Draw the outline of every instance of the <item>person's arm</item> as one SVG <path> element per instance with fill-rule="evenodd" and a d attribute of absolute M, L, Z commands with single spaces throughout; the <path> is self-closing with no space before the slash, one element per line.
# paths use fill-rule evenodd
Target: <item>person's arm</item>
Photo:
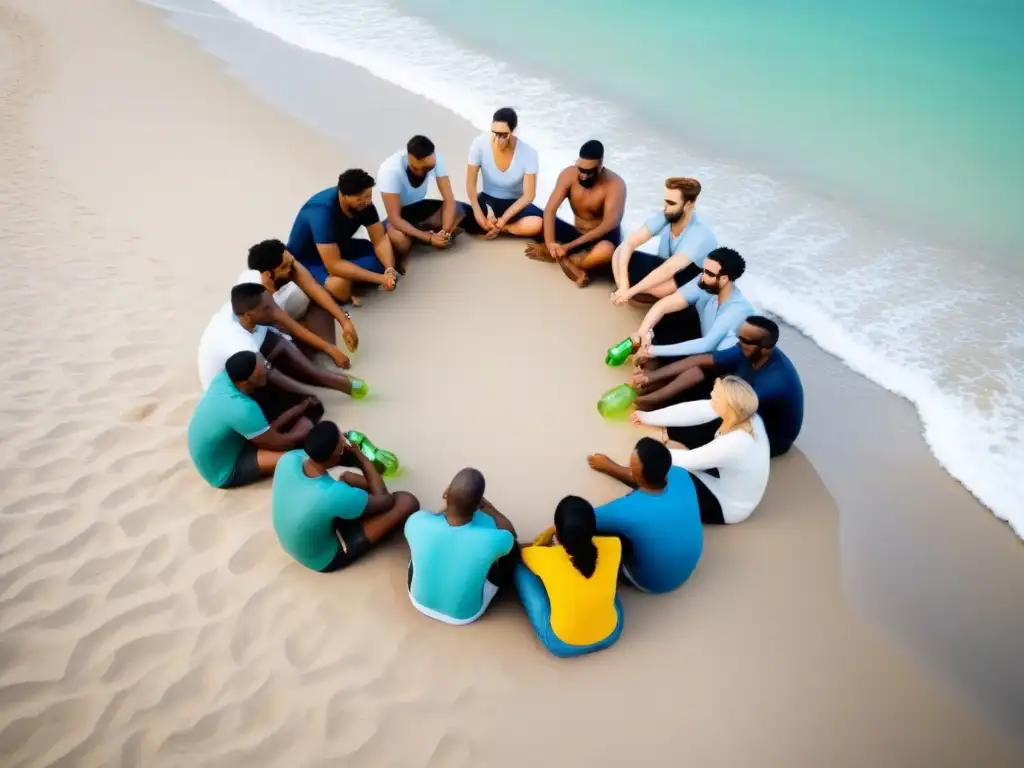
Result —
<path fill-rule="evenodd" d="M 631 299 L 636 295 L 648 292 L 653 288 L 673 278 L 676 273 L 692 262 L 685 254 L 676 254 L 671 256 L 647 275 L 635 285 L 626 289 L 626 300 Z"/>
<path fill-rule="evenodd" d="M 389 225 L 401 232 L 412 239 L 427 244 L 431 244 L 432 233 L 417 228 L 402 218 L 401 212 L 402 208 L 399 193 L 382 192 L 381 196 L 384 204 Z"/>
<path fill-rule="evenodd" d="M 749 308 L 741 304 L 737 304 L 719 312 L 712 326 L 704 336 L 689 341 L 668 345 L 656 345 L 651 347 L 651 354 L 657 357 L 664 356 L 679 356 L 705 353 L 714 351 L 730 332 L 734 332 L 749 314 Z"/>
<path fill-rule="evenodd" d="M 316 247 L 328 273 L 346 280 L 382 284 L 386 282 L 386 277 L 363 268 L 343 258 L 339 246 L 334 243 L 317 243 Z"/>
<path fill-rule="evenodd" d="M 559 208 L 568 196 L 575 170 L 572 166 L 563 170 L 559 175 L 555 187 L 552 191 L 544 210 L 543 223 L 543 232 L 544 242 L 549 251 L 555 244 L 555 222 Z"/>
<path fill-rule="evenodd" d="M 691 371 L 696 371 L 714 366 L 714 357 L 708 354 L 689 357 L 661 367 L 651 371 L 644 372 L 647 383 L 656 383 L 669 380 L 685 374 Z M 698 383 L 703 377 L 702 375 L 693 382 Z"/>
<path fill-rule="evenodd" d="M 564 246 L 568 253 L 598 242 L 603 239 L 620 225 L 623 217 L 626 197 L 626 189 L 624 181 L 618 180 L 611 187 L 606 194 L 603 207 L 601 223 L 593 229 L 577 238 Z"/>
<path fill-rule="evenodd" d="M 612 261 L 613 269 L 613 275 L 618 290 L 626 291 L 629 287 L 628 282 L 628 265 L 635 250 L 651 239 L 654 235 L 646 223 L 642 227 L 630 234 L 615 250 Z"/>
<path fill-rule="evenodd" d="M 275 305 L 272 310 L 274 325 L 280 330 L 288 334 L 298 341 L 326 354 L 330 357 L 342 368 L 349 368 L 350 360 L 336 347 L 292 318 L 286 311 Z"/>
<path fill-rule="evenodd" d="M 372 462 L 358 449 L 350 445 L 346 449 L 351 451 L 363 473 L 361 476 L 348 472 L 341 474 L 341 480 L 347 484 L 365 491 L 369 494 L 363 514 L 369 516 L 380 514 L 394 506 L 394 498 L 386 487 L 382 477 Z"/>
<path fill-rule="evenodd" d="M 705 470 L 727 466 L 734 460 L 736 456 L 746 448 L 746 441 L 753 438 L 741 429 L 716 438 L 706 445 L 690 450 L 669 449 L 673 465 L 689 470 Z"/>
<path fill-rule="evenodd" d="M 653 411 L 637 411 L 640 421 L 645 424 L 652 426 L 669 427 L 688 427 L 706 423 L 715 419 L 717 415 L 711 405 L 710 400 L 700 400 L 675 404 Z"/>
<path fill-rule="evenodd" d="M 324 310 L 339 323 L 342 330 L 344 340 L 350 351 L 355 352 L 358 346 L 358 335 L 354 324 L 348 314 L 342 309 L 334 298 L 327 291 L 311 274 L 305 266 L 296 260 L 292 265 L 293 281 L 304 294 L 314 303 Z"/>
<path fill-rule="evenodd" d="M 382 223 L 379 220 L 366 227 L 368 236 L 373 247 L 376 257 L 385 268 L 385 270 L 395 270 L 395 261 L 393 248 L 390 239 L 386 236 L 386 231 Z"/>
<path fill-rule="evenodd" d="M 312 422 L 300 418 L 309 408 L 311 403 L 308 399 L 303 401 L 284 412 L 265 431 L 248 439 L 258 449 L 279 452 L 290 450 L 301 444 L 308 435 L 312 428 Z M 252 405 L 258 413 L 260 407 L 253 402 Z"/>
<path fill-rule="evenodd" d="M 498 225 L 501 230 L 521 211 L 533 202 L 536 192 L 536 174 L 529 173 L 524 175 L 523 180 L 523 193 L 506 211 L 498 220 Z"/>
<path fill-rule="evenodd" d="M 655 302 L 645 315 L 637 334 L 642 341 L 648 336 L 665 315 L 685 309 L 689 304 L 680 292 L 676 292 Z"/>
<path fill-rule="evenodd" d="M 511 522 L 500 512 L 485 498 L 481 500 L 480 510 L 494 520 L 498 528 L 510 532 L 515 537 L 516 535 L 514 527 Z"/>
<path fill-rule="evenodd" d="M 484 227 L 482 222 L 486 222 L 486 217 L 480 205 L 477 192 L 480 169 L 480 164 L 475 164 L 472 153 L 467 167 L 466 188 L 468 200 L 477 223 Z"/>
<path fill-rule="evenodd" d="M 455 219 L 457 208 L 456 200 L 446 168 L 442 154 L 438 150 L 435 154 L 434 180 L 442 200 L 441 215 L 441 232 L 451 235 L 455 227 Z"/>
<path fill-rule="evenodd" d="M 304 415 L 314 403 L 314 398 L 307 398 L 288 409 L 278 416 L 270 426 L 274 430 L 281 433 L 287 432 L 297 419 Z"/>

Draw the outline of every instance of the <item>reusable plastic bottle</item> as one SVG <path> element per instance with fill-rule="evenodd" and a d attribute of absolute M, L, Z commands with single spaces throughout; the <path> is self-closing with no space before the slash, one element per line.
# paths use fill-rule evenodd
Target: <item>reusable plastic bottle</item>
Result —
<path fill-rule="evenodd" d="M 607 365 L 613 367 L 621 365 L 626 361 L 633 352 L 633 340 L 628 337 L 612 347 L 608 349 L 605 361 Z"/>
<path fill-rule="evenodd" d="M 363 399 L 368 393 L 368 386 L 364 380 L 360 378 L 352 377 L 351 382 L 351 397 L 354 399 Z"/>
<path fill-rule="evenodd" d="M 377 447 L 365 434 L 355 430 L 352 430 L 346 433 L 346 438 L 366 456 L 375 466 L 382 475 L 393 475 L 398 471 L 400 464 L 396 455 L 388 451 Z"/>
<path fill-rule="evenodd" d="M 611 419 L 623 416 L 638 396 L 636 390 L 627 384 L 622 384 L 606 392 L 599 400 L 597 407 L 603 417 Z"/>
<path fill-rule="evenodd" d="M 389 451 L 382 449 L 377 449 L 377 459 L 374 463 L 384 476 L 392 476 L 396 474 L 400 468 L 400 464 L 396 455 Z"/>

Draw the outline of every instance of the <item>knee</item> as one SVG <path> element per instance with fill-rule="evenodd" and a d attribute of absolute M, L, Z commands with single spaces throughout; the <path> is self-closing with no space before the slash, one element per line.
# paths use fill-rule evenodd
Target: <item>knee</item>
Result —
<path fill-rule="evenodd" d="M 408 237 L 393 227 L 387 229 L 387 234 L 394 250 L 403 255 L 407 253 L 411 246 L 411 242 Z"/>
<path fill-rule="evenodd" d="M 346 301 L 351 297 L 352 282 L 336 276 L 332 276 L 327 278 L 324 284 L 325 289 L 336 299 L 342 301 Z"/>
<path fill-rule="evenodd" d="M 420 503 L 415 495 L 406 491 L 398 491 L 393 494 L 395 506 L 403 509 L 409 516 L 420 509 Z"/>

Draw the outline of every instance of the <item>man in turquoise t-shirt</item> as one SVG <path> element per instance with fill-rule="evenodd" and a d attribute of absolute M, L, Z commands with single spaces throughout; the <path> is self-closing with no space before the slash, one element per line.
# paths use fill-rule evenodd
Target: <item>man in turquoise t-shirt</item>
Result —
<path fill-rule="evenodd" d="M 291 451 L 282 457 L 275 472 L 272 494 L 273 525 L 282 548 L 298 562 L 311 570 L 326 572 L 338 571 L 358 559 L 408 519 L 420 507 L 417 498 L 408 492 L 389 493 L 375 465 L 360 451 L 345 440 L 335 422 L 325 421 L 314 427 L 305 441 L 304 450 Z M 363 475 L 344 472 L 337 481 L 328 473 L 329 469 L 342 465 L 359 467 Z"/>
<path fill-rule="evenodd" d="M 515 532 L 511 523 L 484 498 L 485 482 L 483 475 L 476 469 L 466 468 L 457 474 L 444 494 L 445 508 L 441 513 L 418 512 L 410 517 L 405 526 L 405 533 L 411 552 L 409 586 L 411 603 L 422 613 L 443 622 L 457 625 L 468 624 L 482 615 L 501 586 L 507 584 L 515 563 Z"/>
<path fill-rule="evenodd" d="M 241 351 L 228 358 L 222 371 L 214 377 L 197 404 L 188 425 L 187 439 L 190 455 L 200 475 L 214 488 L 231 488 L 250 484 L 272 474 L 284 451 L 292 449 L 302 442 L 313 427 L 311 416 L 322 412 L 322 407 L 315 397 L 306 398 L 284 411 L 269 424 L 261 407 L 253 397 L 254 392 L 266 386 L 267 374 L 262 358 L 250 351 Z"/>

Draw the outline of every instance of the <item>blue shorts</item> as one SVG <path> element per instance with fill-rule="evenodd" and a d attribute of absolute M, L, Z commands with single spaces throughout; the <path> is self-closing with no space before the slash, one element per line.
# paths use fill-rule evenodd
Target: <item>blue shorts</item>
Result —
<path fill-rule="evenodd" d="M 505 213 L 517 200 L 498 198 L 492 196 L 486 193 L 481 192 L 478 196 L 478 202 L 481 208 L 485 210 L 489 207 L 494 213 L 496 217 L 502 217 Z M 509 219 L 509 223 L 517 221 L 525 217 L 532 216 L 543 218 L 543 210 L 531 203 Z"/>
<path fill-rule="evenodd" d="M 621 634 L 623 626 L 623 609 L 618 597 L 614 598 L 618 621 L 615 628 L 609 636 L 599 642 L 583 646 L 567 644 L 558 638 L 552 630 L 550 621 L 551 615 L 549 599 L 542 580 L 523 564 L 519 563 L 515 566 L 514 579 L 519 595 L 529 619 L 540 641 L 549 652 L 558 657 L 565 658 L 583 655 L 601 650 L 614 644 Z"/>
<path fill-rule="evenodd" d="M 343 259 L 357 266 L 380 275 L 385 272 L 385 268 L 376 255 L 371 241 L 361 238 L 353 238 L 339 245 Z M 304 265 L 315 279 L 323 286 L 330 274 L 321 260 L 314 263 L 304 263 Z"/>

